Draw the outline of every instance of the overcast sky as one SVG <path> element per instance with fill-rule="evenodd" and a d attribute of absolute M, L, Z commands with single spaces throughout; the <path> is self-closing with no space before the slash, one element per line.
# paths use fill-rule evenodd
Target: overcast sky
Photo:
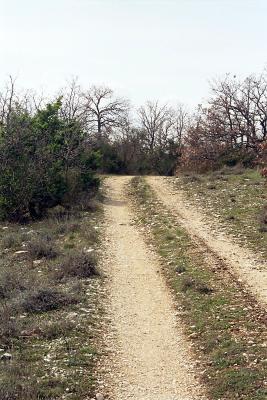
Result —
<path fill-rule="evenodd" d="M 104 84 L 111 86 L 121 95 L 128 96 L 134 105 L 138 105 L 149 99 L 159 99 L 163 101 L 183 102 L 191 106 L 196 105 L 209 95 L 209 80 L 229 72 L 242 76 L 261 71 L 267 64 L 267 0 L 62 0 L 0 0 L 0 49 L 1 53 L 0 72 L 1 84 L 9 73 L 17 77 L 20 86 L 51 92 L 64 85 L 65 80 L 77 75 L 83 85 Z"/>

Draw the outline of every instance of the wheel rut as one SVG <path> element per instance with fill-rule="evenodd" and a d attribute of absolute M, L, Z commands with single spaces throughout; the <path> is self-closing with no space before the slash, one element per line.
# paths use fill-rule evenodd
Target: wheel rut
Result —
<path fill-rule="evenodd" d="M 203 242 L 205 246 L 221 259 L 228 268 L 230 272 L 234 274 L 239 280 L 243 282 L 248 289 L 258 300 L 265 307 L 267 303 L 267 266 L 266 261 L 258 259 L 251 251 L 235 243 L 234 239 L 220 232 L 219 227 L 214 224 L 207 221 L 207 217 L 190 205 L 189 205 L 183 192 L 176 189 L 167 181 L 165 177 L 153 177 L 146 177 L 148 183 L 152 187 L 160 201 L 173 213 L 173 217 L 178 219 L 179 222 L 195 240 L 199 240 Z"/>

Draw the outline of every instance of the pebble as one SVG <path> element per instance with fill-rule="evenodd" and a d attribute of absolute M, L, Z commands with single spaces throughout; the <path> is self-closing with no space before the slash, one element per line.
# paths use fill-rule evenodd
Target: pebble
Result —
<path fill-rule="evenodd" d="M 37 259 L 39 260 L 34 260 L 33 263 L 34 265 L 38 265 L 38 264 L 42 263 L 42 259 Z"/>
<path fill-rule="evenodd" d="M 7 352 L 3 354 L 0 358 L 0 360 L 7 361 L 11 360 L 12 356 L 12 354 Z"/>
<path fill-rule="evenodd" d="M 104 396 L 100 393 L 97 393 L 96 396 L 96 400 L 104 400 Z"/>

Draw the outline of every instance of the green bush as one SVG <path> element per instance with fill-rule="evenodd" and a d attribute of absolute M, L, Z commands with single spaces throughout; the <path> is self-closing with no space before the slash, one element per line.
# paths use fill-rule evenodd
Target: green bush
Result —
<path fill-rule="evenodd" d="M 32 115 L 15 102 L 7 121 L 0 126 L 0 218 L 19 221 L 29 218 L 35 219 L 43 216 L 47 209 L 63 203 L 67 198 L 73 202 L 83 192 L 88 192 L 97 190 L 99 183 L 94 173 L 99 163 L 100 153 L 90 150 L 87 145 L 85 133 L 77 121 L 64 119 L 60 114 L 61 104 L 61 98 L 57 101 L 36 112 Z"/>

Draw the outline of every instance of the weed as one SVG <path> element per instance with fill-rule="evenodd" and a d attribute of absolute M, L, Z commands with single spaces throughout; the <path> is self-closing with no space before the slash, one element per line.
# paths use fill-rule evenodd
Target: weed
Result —
<path fill-rule="evenodd" d="M 186 267 L 184 265 L 180 265 L 175 268 L 175 271 L 177 274 L 181 274 L 185 272 L 186 271 Z"/>
<path fill-rule="evenodd" d="M 187 277 L 183 279 L 181 286 L 181 290 L 184 292 L 185 292 L 189 289 L 193 289 L 195 286 L 195 280 L 189 277 Z"/>
<path fill-rule="evenodd" d="M 80 224 L 71 220 L 66 220 L 68 221 L 60 222 L 58 223 L 55 229 L 55 233 L 58 234 L 64 234 L 73 233 L 79 231 L 80 227 Z"/>
<path fill-rule="evenodd" d="M 208 184 L 210 185 L 207 185 L 207 189 L 212 190 L 216 190 L 217 188 L 217 186 L 212 184 Z"/>
<path fill-rule="evenodd" d="M 0 337 L 1 345 L 3 345 L 10 346 L 10 345 L 14 340 L 15 339 L 19 337 L 21 329 L 21 325 L 20 321 L 15 318 L 14 315 L 14 309 L 10 306 L 1 306 L 0 310 L 1 316 L 0 333 Z"/>
<path fill-rule="evenodd" d="M 47 312 L 48 311 L 55 310 L 70 304 L 76 303 L 78 301 L 74 297 L 66 294 L 62 292 L 57 289 L 45 287 L 44 288 L 40 288 L 32 292 L 27 292 L 22 301 L 21 306 L 24 311 L 31 313 Z"/>
<path fill-rule="evenodd" d="M 34 259 L 44 258 L 51 259 L 55 258 L 58 254 L 58 252 L 54 246 L 51 239 L 48 237 L 44 236 L 42 237 L 38 237 L 34 239 L 31 240 L 28 244 L 28 251 L 30 256 Z"/>
<path fill-rule="evenodd" d="M 96 267 L 96 259 L 95 255 L 91 253 L 87 253 L 80 251 L 73 251 L 64 257 L 55 274 L 58 279 L 63 279 L 64 277 L 68 277 L 89 278 L 98 275 Z"/>
<path fill-rule="evenodd" d="M 83 228 L 82 235 L 84 239 L 85 239 L 88 244 L 90 244 L 94 243 L 98 241 L 98 234 L 96 230 L 91 226 L 90 225 Z"/>
<path fill-rule="evenodd" d="M 267 226 L 267 205 L 265 205 L 262 210 L 260 214 L 260 216 L 259 220 L 261 225 L 263 226 Z"/>
<path fill-rule="evenodd" d="M 7 249 L 19 247 L 21 245 L 22 241 L 21 235 L 20 235 L 17 233 L 7 233 L 9 234 L 5 234 L 5 235 L 2 239 L 2 243 L 1 243 L 3 248 L 9 248 Z"/>
<path fill-rule="evenodd" d="M 42 334 L 43 337 L 49 340 L 57 339 L 57 338 L 66 336 L 67 335 L 74 329 L 74 324 L 71 322 L 63 320 L 61 320 L 56 322 L 48 324 L 45 328 Z"/>
<path fill-rule="evenodd" d="M 184 183 L 200 183 L 202 180 L 200 176 L 196 175 L 188 175 L 190 176 L 185 176 L 183 180 Z"/>

